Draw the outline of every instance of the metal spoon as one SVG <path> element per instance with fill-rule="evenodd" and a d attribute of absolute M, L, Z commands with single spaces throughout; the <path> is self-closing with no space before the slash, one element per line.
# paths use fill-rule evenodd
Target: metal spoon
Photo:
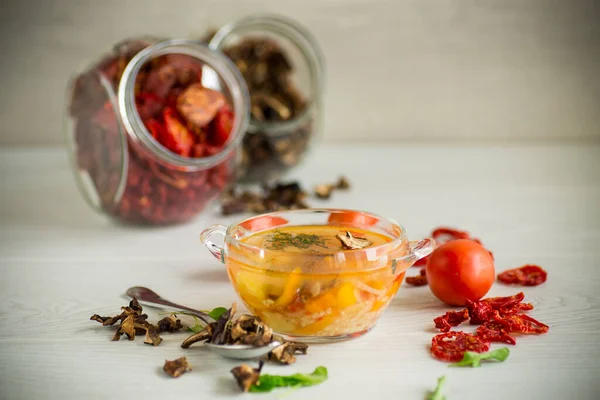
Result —
<path fill-rule="evenodd" d="M 198 317 L 208 324 L 215 321 L 214 319 L 207 314 L 197 310 L 168 301 L 150 289 L 143 287 L 131 287 L 126 291 L 126 295 L 131 298 L 136 298 L 140 304 L 145 306 L 162 309 L 168 308 L 177 311 L 185 311 Z M 209 350 L 227 358 L 242 360 L 252 359 L 260 357 L 267 354 L 283 343 L 278 341 L 274 341 L 264 346 L 258 347 L 247 345 L 218 345 L 204 342 L 204 344 Z"/>
<path fill-rule="evenodd" d="M 183 311 L 195 315 L 207 324 L 214 322 L 216 321 L 207 314 L 203 312 L 184 306 L 166 300 L 156 293 L 148 288 L 136 286 L 128 289 L 125 294 L 131 298 L 136 298 L 141 305 L 161 309 L 169 309 L 177 311 Z"/>

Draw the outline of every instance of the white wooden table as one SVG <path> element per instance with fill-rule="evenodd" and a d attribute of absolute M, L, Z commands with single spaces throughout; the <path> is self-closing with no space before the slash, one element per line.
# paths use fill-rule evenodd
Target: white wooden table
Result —
<path fill-rule="evenodd" d="M 427 235 L 433 227 L 444 224 L 466 229 L 483 240 L 494 253 L 498 271 L 528 263 L 538 263 L 550 273 L 546 284 L 525 290 L 527 300 L 536 304 L 532 316 L 551 326 L 548 335 L 519 338 L 507 362 L 470 369 L 450 368 L 430 356 L 428 350 L 433 331 L 432 319 L 446 310 L 426 288 L 402 287 L 375 329 L 365 337 L 339 344 L 314 346 L 292 366 L 265 365 L 267 373 L 309 372 L 321 364 L 329 368 L 330 379 L 319 386 L 297 390 L 288 395 L 287 399 L 332 398 L 423 399 L 440 375 L 447 375 L 447 399 L 592 399 L 600 397 L 600 350 L 597 343 L 600 329 L 600 145 L 567 146 L 477 147 L 411 147 L 384 145 L 376 147 L 322 147 L 289 178 L 299 178 L 306 187 L 347 174 L 352 184 L 351 192 L 337 192 L 330 201 L 311 204 L 365 209 L 391 217 L 406 226 L 411 240 Z M 214 208 L 186 226 L 146 229 L 117 226 L 90 210 L 76 191 L 65 154 L 61 149 L 20 150 L 3 149 L 0 158 L 0 399 L 52 399 L 75 398 L 98 399 L 232 398 L 240 395 L 229 370 L 238 363 L 222 359 L 196 345 L 187 351 L 178 347 L 188 333 L 166 335 L 158 348 L 145 345 L 142 340 L 111 342 L 112 330 L 89 320 L 91 314 L 111 315 L 127 302 L 122 293 L 132 285 L 147 285 L 171 300 L 200 308 L 230 305 L 236 298 L 222 266 L 198 243 L 199 230 L 215 222 L 232 223 L 240 217 L 222 218 Z M 167 378 L 161 370 L 164 361 L 186 355 L 195 369 L 178 379 Z M 496 284 L 488 295 L 510 295 L 520 290 Z M 286 389 L 265 395 L 247 394 L 248 398 L 278 398 Z M 157 316 L 148 309 L 152 321 Z"/>

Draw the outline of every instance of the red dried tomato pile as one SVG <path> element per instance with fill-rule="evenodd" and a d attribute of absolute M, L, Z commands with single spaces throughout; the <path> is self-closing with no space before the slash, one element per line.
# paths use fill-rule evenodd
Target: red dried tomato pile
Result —
<path fill-rule="evenodd" d="M 138 75 L 136 82 L 136 103 L 139 114 L 151 135 L 162 145 L 174 153 L 182 156 L 199 158 L 212 155 L 218 152 L 227 141 L 232 127 L 233 114 L 222 93 L 202 86 L 201 82 L 202 72 L 202 64 L 189 56 L 181 55 L 166 55 L 153 60 L 143 72 Z"/>
<path fill-rule="evenodd" d="M 533 305 L 529 303 L 523 303 L 524 293 L 520 292 L 513 296 L 486 298 L 479 301 L 470 301 L 465 309 L 458 311 L 450 311 L 434 319 L 435 327 L 442 332 L 433 338 L 430 351 L 437 358 L 444 361 L 458 361 L 462 359 L 466 351 L 483 352 L 489 350 L 490 342 L 501 342 L 516 345 L 515 334 L 542 334 L 548 332 L 549 327 L 524 313 L 534 309 Z M 458 326 L 467 321 L 472 325 L 479 325 L 474 335 L 460 331 L 451 331 L 452 327 Z"/>
<path fill-rule="evenodd" d="M 119 85 L 123 71 L 134 55 L 151 43 L 144 41 L 126 41 L 115 46 L 114 52 L 76 78 L 69 110 L 74 122 L 74 139 L 76 143 L 76 158 L 79 169 L 87 173 L 98 195 L 101 208 L 107 213 L 125 221 L 149 224 L 169 224 L 187 221 L 202 211 L 207 204 L 218 196 L 234 178 L 234 152 L 219 164 L 203 170 L 191 171 L 178 167 L 166 165 L 142 149 L 126 134 L 127 148 L 122 148 L 122 122 L 107 94 L 107 89 L 98 77 L 108 82 L 114 95 Z M 197 59 L 183 55 L 171 54 L 154 59 L 143 66 L 138 75 L 135 87 L 136 104 L 140 116 L 151 135 L 167 150 L 184 157 L 205 157 L 219 153 L 229 137 L 234 116 L 223 94 L 204 88 L 200 85 L 202 65 Z M 118 196 L 121 179 L 125 179 L 122 197 Z M 122 161 L 122 151 L 127 152 L 125 166 Z"/>
<path fill-rule="evenodd" d="M 434 319 L 435 326 L 441 333 L 433 337 L 430 349 L 431 354 L 440 360 L 454 362 L 462 360 L 467 351 L 480 353 L 488 351 L 491 342 L 500 342 L 512 345 L 516 344 L 516 334 L 532 334 L 537 335 L 547 333 L 550 328 L 525 313 L 535 308 L 532 304 L 523 302 L 525 296 L 522 291 L 512 296 L 484 298 L 480 300 L 472 301 L 467 296 L 465 308 L 459 311 L 448 311 L 443 315 L 439 316 Z M 535 286 L 547 281 L 547 272 L 537 265 L 526 265 L 519 268 L 507 270 L 497 275 L 497 279 L 502 283 L 526 286 Z M 434 230 L 431 235 L 436 241 L 436 248 L 455 240 L 471 240 L 481 245 L 481 241 L 471 236 L 468 232 L 444 227 L 439 227 Z M 408 284 L 416 286 L 424 286 L 429 284 L 426 274 L 426 268 L 422 268 L 419 274 L 405 279 Z M 478 325 L 474 334 L 461 331 L 455 331 L 451 329 L 468 321 L 470 325 Z M 467 263 L 474 262 L 467 259 L 466 253 L 464 259 L 459 267 L 470 272 L 478 270 Z M 454 291 L 464 291 L 465 281 L 460 281 Z M 430 257 L 428 256 L 414 265 L 426 266 Z M 435 255 L 427 267 L 432 271 L 436 270 L 431 263 L 444 261 L 436 260 Z"/>

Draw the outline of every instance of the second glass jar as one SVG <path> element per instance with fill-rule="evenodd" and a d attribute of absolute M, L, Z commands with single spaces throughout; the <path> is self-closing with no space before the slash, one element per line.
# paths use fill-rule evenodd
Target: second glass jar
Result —
<path fill-rule="evenodd" d="M 245 183 L 262 183 L 279 179 L 304 160 L 315 143 L 322 128 L 324 80 L 324 61 L 317 43 L 308 31 L 294 21 L 279 16 L 267 15 L 254 15 L 224 26 L 205 39 L 211 49 L 221 51 L 233 61 L 246 81 L 251 102 L 249 127 L 242 143 L 242 155 L 237 171 L 237 181 Z"/>

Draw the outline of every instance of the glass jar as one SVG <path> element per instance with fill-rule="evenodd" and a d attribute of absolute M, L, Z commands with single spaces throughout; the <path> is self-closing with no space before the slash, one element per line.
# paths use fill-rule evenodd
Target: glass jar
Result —
<path fill-rule="evenodd" d="M 234 62 L 246 80 L 251 100 L 251 114 L 248 132 L 244 138 L 242 156 L 237 175 L 239 182 L 264 182 L 278 179 L 302 161 L 310 150 L 322 126 L 324 60 L 316 41 L 306 29 L 295 22 L 279 16 L 257 15 L 245 18 L 222 27 L 208 39 L 208 46 L 212 49 L 221 51 Z"/>
<path fill-rule="evenodd" d="M 228 58 L 194 41 L 172 40 L 145 37 L 123 40 L 70 81 L 67 94 L 66 121 L 67 144 L 76 182 L 84 198 L 92 208 L 119 221 L 140 224 L 164 225 L 189 221 L 220 195 L 235 179 L 236 166 L 240 158 L 240 146 L 249 121 L 249 97 L 243 77 Z M 200 107 L 182 116 L 186 104 L 181 98 L 191 94 L 210 96 Z"/>

